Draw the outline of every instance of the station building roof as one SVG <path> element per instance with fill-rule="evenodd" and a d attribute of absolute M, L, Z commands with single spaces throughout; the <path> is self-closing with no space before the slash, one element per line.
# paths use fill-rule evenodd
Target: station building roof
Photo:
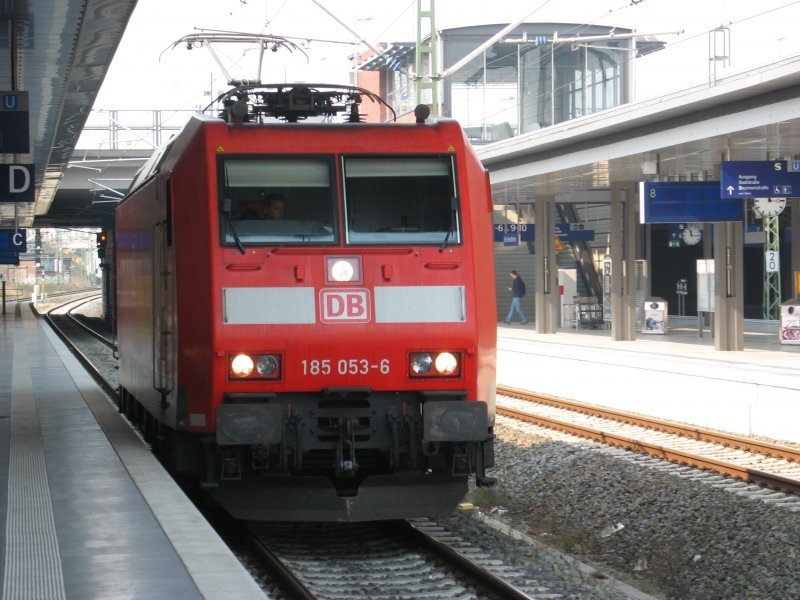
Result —
<path fill-rule="evenodd" d="M 35 164 L 35 202 L 0 202 L 0 228 L 32 226 L 35 216 L 48 213 L 76 144 L 137 0 L 8 0 L 0 10 L 0 22 L 5 35 L 0 46 L 10 50 L 0 54 L 0 90 L 23 90 L 29 92 L 30 154 L 0 155 L 0 164 Z"/>

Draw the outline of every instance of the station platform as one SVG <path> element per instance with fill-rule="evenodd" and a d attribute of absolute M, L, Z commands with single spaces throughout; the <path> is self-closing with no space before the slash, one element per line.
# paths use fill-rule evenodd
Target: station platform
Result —
<path fill-rule="evenodd" d="M 33 314 L 28 304 L 16 304 L 0 317 L 0 515 L 3 599 L 63 598 L 70 599 L 98 598 L 245 599 L 266 597 L 263 591 L 190 502 L 87 373 L 43 320 Z"/>
<path fill-rule="evenodd" d="M 609 329 L 563 329 L 554 334 L 537 334 L 531 324 L 499 324 L 497 383 L 550 395 L 654 416 L 740 434 L 758 436 L 780 441 L 800 442 L 800 346 L 780 344 L 777 323 L 768 321 L 745 321 L 745 349 L 741 351 L 717 351 L 708 327 L 700 338 L 696 317 L 670 318 L 665 334 L 637 334 L 636 341 L 613 341 Z"/>

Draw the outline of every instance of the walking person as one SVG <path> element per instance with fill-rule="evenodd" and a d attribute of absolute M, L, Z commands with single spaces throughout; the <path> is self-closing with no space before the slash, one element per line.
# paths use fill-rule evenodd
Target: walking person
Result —
<path fill-rule="evenodd" d="M 514 312 L 518 313 L 523 325 L 529 322 L 522 308 L 522 299 L 526 293 L 526 287 L 524 282 L 517 272 L 516 270 L 511 270 L 509 274 L 512 279 L 512 286 L 508 288 L 512 293 L 512 299 L 509 311 L 505 323 L 510 325 Z"/>

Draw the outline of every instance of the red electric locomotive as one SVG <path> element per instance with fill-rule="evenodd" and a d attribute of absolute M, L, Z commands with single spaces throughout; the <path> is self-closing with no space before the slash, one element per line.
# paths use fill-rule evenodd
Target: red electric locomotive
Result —
<path fill-rule="evenodd" d="M 236 88 L 223 96 L 220 117 L 196 117 L 143 167 L 117 210 L 115 235 L 117 318 L 121 410 L 140 423 L 159 454 L 175 472 L 197 478 L 233 516 L 254 520 L 354 521 L 448 514 L 462 500 L 471 474 L 479 486 L 493 483 L 485 470 L 493 464 L 496 334 L 490 190 L 486 174 L 456 121 L 429 119 L 420 106 L 416 123 L 361 123 L 357 107 L 371 93 L 352 87 L 258 85 Z"/>

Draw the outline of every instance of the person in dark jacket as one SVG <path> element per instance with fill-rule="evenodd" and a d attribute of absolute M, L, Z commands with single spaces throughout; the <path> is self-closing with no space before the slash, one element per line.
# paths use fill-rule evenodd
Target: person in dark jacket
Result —
<path fill-rule="evenodd" d="M 518 313 L 523 325 L 529 322 L 522 308 L 522 299 L 525 295 L 526 291 L 525 283 L 515 269 L 509 272 L 512 279 L 512 287 L 507 288 L 512 292 L 512 299 L 509 311 L 505 321 L 506 324 L 510 324 L 513 317 L 514 312 Z"/>

